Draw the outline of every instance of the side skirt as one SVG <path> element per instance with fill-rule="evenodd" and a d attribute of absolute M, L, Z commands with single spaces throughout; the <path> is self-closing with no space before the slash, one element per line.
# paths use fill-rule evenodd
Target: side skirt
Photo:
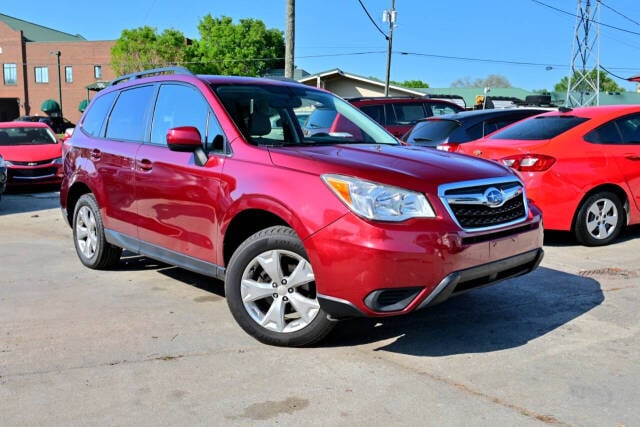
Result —
<path fill-rule="evenodd" d="M 225 268 L 216 264 L 210 263 L 148 243 L 114 231 L 109 229 L 105 229 L 105 236 L 107 241 L 111 244 L 158 261 L 175 266 L 224 281 L 225 277 Z"/>

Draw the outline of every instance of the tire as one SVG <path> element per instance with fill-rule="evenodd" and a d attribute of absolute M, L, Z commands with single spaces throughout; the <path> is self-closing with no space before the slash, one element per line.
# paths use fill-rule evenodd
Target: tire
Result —
<path fill-rule="evenodd" d="M 82 263 L 86 266 L 93 269 L 107 269 L 118 264 L 123 249 L 112 245 L 106 241 L 100 210 L 93 194 L 85 194 L 80 197 L 75 207 L 73 219 L 73 236 L 76 252 Z"/>
<path fill-rule="evenodd" d="M 618 196 L 609 192 L 600 192 L 592 195 L 583 201 L 578 210 L 575 222 L 574 233 L 578 242 L 587 246 L 600 246 L 609 244 L 617 238 L 623 228 L 625 215 L 621 202 Z"/>
<path fill-rule="evenodd" d="M 236 321 L 247 333 L 265 344 L 296 347 L 310 345 L 323 339 L 333 328 L 334 324 L 320 307 L 316 294 L 315 277 L 302 243 L 293 230 L 283 226 L 275 226 L 260 231 L 250 237 L 240 245 L 231 258 L 226 272 L 225 285 L 225 292 L 228 305 Z"/>

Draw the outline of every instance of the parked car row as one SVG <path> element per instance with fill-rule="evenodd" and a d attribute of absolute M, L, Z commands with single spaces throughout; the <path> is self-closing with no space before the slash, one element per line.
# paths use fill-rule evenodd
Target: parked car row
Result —
<path fill-rule="evenodd" d="M 458 151 L 474 156 L 495 160 L 518 171 L 525 183 L 529 196 L 543 211 L 545 228 L 554 230 L 571 231 L 580 243 L 591 246 L 608 244 L 615 240 L 625 226 L 640 223 L 640 105 L 622 105 L 577 108 L 573 109 L 563 108 L 526 119 L 476 141 L 461 145 Z"/>
<path fill-rule="evenodd" d="M 579 243 L 590 246 L 607 245 L 617 238 L 625 226 L 640 223 L 640 106 L 608 106 L 572 109 L 525 108 L 490 109 L 458 112 L 451 114 L 425 116 L 411 127 L 401 139 L 411 145 L 429 147 L 451 152 L 455 151 L 494 160 L 511 167 L 520 173 L 529 192 L 529 196 L 543 212 L 545 228 L 552 230 L 570 231 Z M 382 125 L 383 120 L 373 114 L 373 118 Z M 389 98 L 388 104 L 398 102 L 393 98 Z"/>
<path fill-rule="evenodd" d="M 529 202 L 523 182 L 512 168 L 487 160 L 405 145 L 355 106 L 326 91 L 293 82 L 223 76 L 196 76 L 181 68 L 146 71 L 119 78 L 95 96 L 64 146 L 64 176 L 59 197 L 64 216 L 73 231 L 73 240 L 79 260 L 90 269 L 110 268 L 119 263 L 123 249 L 224 280 L 226 300 L 237 323 L 257 340 L 273 345 L 302 346 L 322 340 L 340 318 L 399 315 L 432 306 L 463 292 L 533 271 L 542 259 L 542 221 L 539 209 Z M 312 133 L 307 125 L 315 110 L 336 112 L 325 131 Z"/>

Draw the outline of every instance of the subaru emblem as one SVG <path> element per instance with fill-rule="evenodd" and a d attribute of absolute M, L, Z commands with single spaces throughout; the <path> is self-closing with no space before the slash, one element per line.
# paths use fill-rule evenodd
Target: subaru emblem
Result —
<path fill-rule="evenodd" d="M 485 204 L 490 207 L 498 207 L 502 205 L 504 201 L 503 193 L 495 187 L 491 187 L 484 191 L 484 197 L 486 201 Z"/>

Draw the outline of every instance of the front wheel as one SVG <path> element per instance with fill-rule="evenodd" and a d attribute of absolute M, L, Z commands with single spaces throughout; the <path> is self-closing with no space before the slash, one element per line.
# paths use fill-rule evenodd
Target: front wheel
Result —
<path fill-rule="evenodd" d="M 623 228 L 625 214 L 620 200 L 618 196 L 609 192 L 600 192 L 590 196 L 581 203 L 576 217 L 574 233 L 578 242 L 587 246 L 598 246 L 607 245 L 617 238 Z"/>
<path fill-rule="evenodd" d="M 253 337 L 266 344 L 284 346 L 302 346 L 312 344 L 327 336 L 334 324 L 320 307 L 317 297 L 314 273 L 301 241 L 292 229 L 282 226 L 275 226 L 260 231 L 243 242 L 232 256 L 227 269 L 225 284 L 225 292 L 228 304 L 232 314 L 240 326 Z"/>
<path fill-rule="evenodd" d="M 101 214 L 95 197 L 91 194 L 84 194 L 79 199 L 74 209 L 73 224 L 73 235 L 75 247 L 78 256 L 82 263 L 86 266 L 93 269 L 104 269 L 115 266 L 119 261 L 122 252 L 121 248 L 112 245 L 107 242 L 105 237 Z"/>

